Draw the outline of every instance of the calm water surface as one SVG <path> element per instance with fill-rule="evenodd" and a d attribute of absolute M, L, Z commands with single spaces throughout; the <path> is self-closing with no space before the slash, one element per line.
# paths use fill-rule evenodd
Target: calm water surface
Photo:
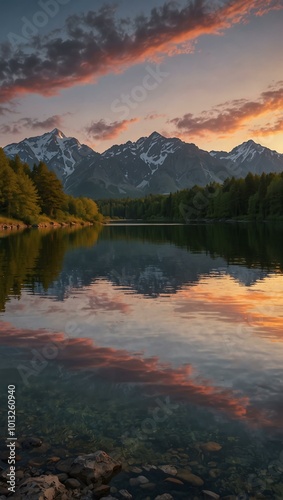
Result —
<path fill-rule="evenodd" d="M 105 227 L 47 231 L 35 230 L 12 234 L 0 233 L 0 296 L 1 436 L 6 433 L 6 385 L 15 383 L 17 390 L 17 436 L 41 436 L 46 444 L 42 471 L 48 470 L 48 458 L 102 449 L 123 461 L 125 471 L 112 480 L 112 485 L 128 489 L 136 499 L 153 498 L 160 493 L 169 492 L 176 498 L 201 498 L 202 489 L 211 490 L 221 495 L 236 495 L 239 499 L 252 498 L 283 499 L 283 435 L 282 431 L 283 389 L 282 369 L 283 349 L 283 227 L 279 225 L 214 224 L 208 225 L 118 225 Z M 157 468 L 142 471 L 152 483 L 152 490 L 129 486 L 129 478 L 136 475 L 130 469 L 148 465 L 157 466 L 167 464 L 174 465 L 179 470 L 190 470 L 204 481 L 204 486 L 179 485 L 164 481 L 169 476 Z M 207 451 L 206 442 L 219 443 L 218 451 Z M 30 458 L 23 455 L 19 468 Z"/>

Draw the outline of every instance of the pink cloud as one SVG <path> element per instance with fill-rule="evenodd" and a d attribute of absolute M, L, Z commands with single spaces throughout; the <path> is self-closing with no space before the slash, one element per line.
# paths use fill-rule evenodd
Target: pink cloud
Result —
<path fill-rule="evenodd" d="M 184 135 L 195 136 L 203 136 L 208 133 L 226 136 L 234 133 L 242 129 L 252 120 L 263 116 L 275 111 L 283 110 L 283 82 L 278 82 L 274 87 L 261 93 L 257 100 L 251 101 L 244 99 L 228 102 L 221 104 L 209 111 L 203 112 L 198 115 L 187 113 L 180 117 L 177 117 L 169 121 L 177 127 L 177 131 Z M 280 122 L 276 125 L 280 127 Z"/>
<path fill-rule="evenodd" d="M 130 66 L 158 57 L 191 50 L 191 43 L 203 35 L 217 35 L 237 24 L 247 22 L 250 15 L 262 15 L 272 10 L 283 9 L 282 0 L 232 0 L 227 3 L 218 4 L 213 8 L 210 2 L 201 0 L 190 1 L 182 8 L 175 3 L 166 1 L 160 8 L 153 8 L 149 17 L 141 16 L 135 20 L 123 19 L 117 20 L 113 7 L 105 7 L 97 12 L 90 11 L 86 14 L 72 16 L 67 19 L 63 36 L 56 37 L 56 32 L 46 37 L 37 37 L 35 46 L 25 53 L 22 47 L 11 48 L 12 54 L 1 62 L 0 75 L 0 103 L 8 102 L 16 96 L 35 93 L 48 97 L 57 93 L 61 90 L 81 84 L 87 84 L 106 74 L 120 72 Z"/>

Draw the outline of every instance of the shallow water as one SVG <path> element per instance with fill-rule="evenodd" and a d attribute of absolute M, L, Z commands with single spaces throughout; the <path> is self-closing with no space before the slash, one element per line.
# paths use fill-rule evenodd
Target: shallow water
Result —
<path fill-rule="evenodd" d="M 5 436 L 6 420 L 6 384 L 15 384 L 17 396 L 17 436 L 32 435 L 42 437 L 47 444 L 41 470 L 46 470 L 49 456 L 89 452 L 101 449 L 123 461 L 124 471 L 110 483 L 129 490 L 137 499 L 169 492 L 176 498 L 199 498 L 203 488 L 222 495 L 234 494 L 241 498 L 283 498 L 282 375 L 283 229 L 280 225 L 217 224 L 184 226 L 178 225 L 119 225 L 102 228 L 84 228 L 80 230 L 29 231 L 13 234 L 2 233 L 0 240 L 0 279 L 1 413 L 1 427 Z M 183 485 L 164 481 L 169 475 L 157 468 L 165 463 L 191 472 L 203 480 L 204 486 L 193 486 L 185 481 Z M 150 487 L 129 486 L 129 478 L 137 476 L 131 469 L 148 465 L 155 467 L 142 472 L 150 480 Z M 212 441 L 222 445 L 219 451 L 206 451 L 204 444 Z"/>

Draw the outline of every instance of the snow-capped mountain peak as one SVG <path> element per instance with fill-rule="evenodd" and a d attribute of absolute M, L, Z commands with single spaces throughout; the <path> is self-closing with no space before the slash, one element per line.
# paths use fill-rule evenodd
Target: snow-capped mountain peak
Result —
<path fill-rule="evenodd" d="M 35 163 L 42 161 L 46 163 L 57 175 L 63 182 L 73 173 L 76 168 L 84 159 L 97 154 L 89 147 L 80 143 L 76 138 L 70 137 L 66 137 L 64 133 L 56 127 L 53 130 L 42 135 L 25 139 L 19 143 L 15 143 L 8 145 L 4 148 L 5 153 L 10 157 L 14 157 L 15 155 L 19 155 L 22 161 L 27 162 L 32 168 Z"/>
<path fill-rule="evenodd" d="M 213 181 L 221 183 L 227 177 L 245 177 L 248 172 L 260 174 L 264 172 L 283 172 L 283 155 L 257 144 L 251 140 L 247 141 L 228 152 L 211 151 L 210 153 L 200 149 L 194 144 L 187 143 L 175 137 L 171 138 L 165 137 L 157 132 L 141 138 L 134 142 L 128 141 L 123 144 L 113 146 L 100 155 L 73 137 L 67 137 L 58 127 L 53 130 L 40 136 L 28 138 L 18 143 L 7 145 L 4 150 L 8 157 L 13 157 L 18 154 L 22 160 L 32 166 L 42 160 L 62 180 L 66 192 L 79 196 L 81 195 L 96 198 L 139 197 L 150 193 L 159 194 L 174 192 L 197 185 L 204 186 Z"/>
<path fill-rule="evenodd" d="M 283 155 L 275 151 L 273 151 L 251 140 L 249 140 L 237 146 L 229 152 L 219 151 L 211 151 L 210 155 L 215 158 L 226 162 L 227 166 L 233 169 L 232 175 L 236 172 L 238 176 L 244 177 L 249 172 L 257 174 L 282 171 L 283 163 Z"/>
<path fill-rule="evenodd" d="M 54 128 L 50 133 L 50 135 L 58 137 L 60 139 L 66 138 L 66 137 L 62 131 L 57 128 Z"/>

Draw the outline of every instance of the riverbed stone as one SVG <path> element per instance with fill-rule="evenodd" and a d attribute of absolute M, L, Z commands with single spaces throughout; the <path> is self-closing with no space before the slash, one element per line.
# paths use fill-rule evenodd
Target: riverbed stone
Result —
<path fill-rule="evenodd" d="M 157 498 L 156 496 L 154 500 L 174 500 L 172 496 L 173 495 L 168 494 L 170 493 L 164 493 L 166 494 L 158 495 Z"/>
<path fill-rule="evenodd" d="M 178 478 L 187 482 L 188 482 L 194 486 L 202 486 L 204 483 L 204 481 L 198 476 L 189 471 L 183 470 L 185 471 L 182 471 L 178 472 L 177 477 Z"/>
<path fill-rule="evenodd" d="M 166 474 L 173 475 L 174 477 L 177 473 L 177 468 L 171 465 L 162 465 L 158 468 Z"/>
<path fill-rule="evenodd" d="M 34 437 L 27 437 L 29 438 L 25 438 L 22 442 L 21 445 L 23 449 L 30 449 L 42 446 L 43 442 L 40 438 Z"/>
<path fill-rule="evenodd" d="M 68 474 L 73 477 L 82 481 L 87 484 L 93 483 L 97 483 L 99 481 L 109 481 L 114 474 L 119 472 L 122 467 L 120 463 L 112 458 L 103 451 L 100 450 L 94 453 L 81 455 L 74 459 L 72 463 L 71 468 Z"/>
<path fill-rule="evenodd" d="M 220 499 L 220 495 L 217 494 L 217 493 L 207 490 L 203 490 L 202 492 L 204 500 L 218 500 Z"/>
<path fill-rule="evenodd" d="M 181 482 L 181 480 L 174 477 L 169 477 L 167 478 L 163 481 L 170 483 L 179 485 L 183 485 L 184 484 L 182 480 Z"/>
<path fill-rule="evenodd" d="M 94 496 L 95 498 L 99 499 L 109 494 L 110 492 L 110 487 L 107 485 L 103 484 L 97 487 L 93 490 Z"/>
<path fill-rule="evenodd" d="M 56 465 L 56 469 L 61 472 L 63 473 L 67 473 L 67 475 L 70 471 L 72 466 L 73 460 L 72 458 L 64 460 L 63 460 L 57 463 Z"/>
<path fill-rule="evenodd" d="M 200 444 L 200 448 L 204 451 L 209 452 L 217 452 L 221 450 L 222 448 L 222 446 L 218 443 L 212 441 L 210 442 Z"/>
<path fill-rule="evenodd" d="M 119 493 L 123 499 L 127 500 L 131 500 L 133 498 L 131 494 L 132 493 L 127 492 L 129 491 L 125 489 L 121 489 L 120 491 L 119 489 Z"/>
<path fill-rule="evenodd" d="M 43 476 L 29 478 L 22 483 L 18 488 L 15 499 L 28 500 L 36 500 L 40 499 L 49 500 L 60 498 L 60 500 L 69 500 L 71 497 L 68 491 L 65 487 L 59 480 L 57 476 L 51 475 L 41 475 Z"/>
<path fill-rule="evenodd" d="M 68 478 L 65 482 L 65 486 L 69 489 L 80 489 L 81 487 L 81 483 L 76 479 L 72 478 Z"/>

